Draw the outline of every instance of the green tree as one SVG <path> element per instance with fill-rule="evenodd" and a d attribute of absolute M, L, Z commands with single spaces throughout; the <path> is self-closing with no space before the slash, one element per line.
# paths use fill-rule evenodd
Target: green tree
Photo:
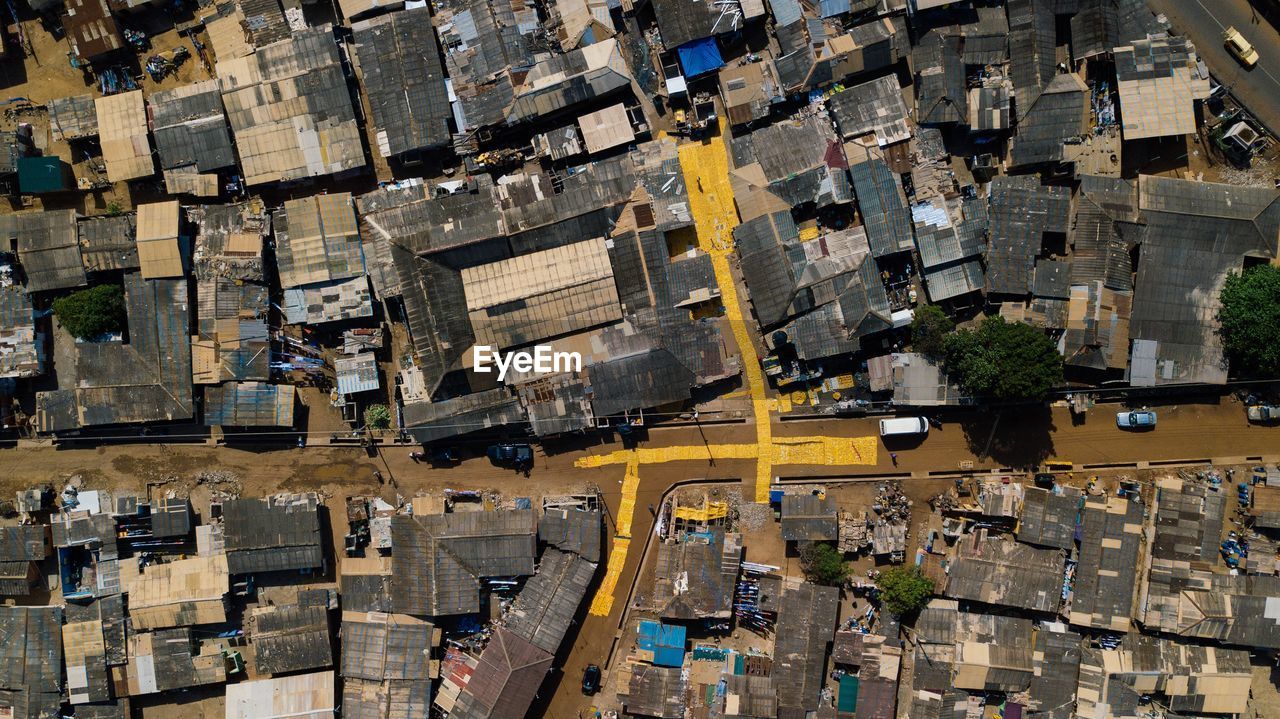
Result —
<path fill-rule="evenodd" d="M 946 338 L 955 328 L 954 322 L 937 305 L 925 305 L 916 309 L 911 326 L 912 343 L 914 350 L 932 358 L 940 358 L 944 355 Z"/>
<path fill-rule="evenodd" d="M 919 568 L 913 565 L 898 565 L 882 571 L 876 582 L 880 595 L 880 599 L 886 609 L 896 615 L 901 616 L 908 615 L 924 607 L 928 602 L 934 590 L 934 582 L 922 574 Z"/>
<path fill-rule="evenodd" d="M 838 586 L 848 577 L 849 570 L 840 552 L 828 544 L 815 542 L 804 545 L 800 550 L 800 558 L 802 570 L 807 578 L 812 582 L 823 585 Z"/>
<path fill-rule="evenodd" d="M 1233 274 L 1228 277 L 1220 295 L 1221 307 L 1217 316 L 1225 350 L 1233 371 L 1237 376 L 1274 378 L 1280 375 L 1280 268 L 1269 265 L 1258 265 L 1247 270 L 1242 274 Z"/>
<path fill-rule="evenodd" d="M 367 407 L 364 413 L 365 424 L 367 428 L 378 430 L 388 429 L 391 425 L 392 417 L 390 410 L 385 404 L 375 404 Z"/>
<path fill-rule="evenodd" d="M 122 286 L 104 283 L 55 300 L 52 305 L 53 311 L 60 324 L 75 337 L 81 339 L 91 339 L 123 330 L 126 322 L 126 311 Z"/>
<path fill-rule="evenodd" d="M 1006 322 L 1002 317 L 994 316 L 983 320 L 977 329 L 961 329 L 946 337 L 945 356 L 948 373 L 971 395 L 990 397 L 1000 400 L 1042 400 L 1051 389 L 1060 384 L 1063 378 L 1062 358 L 1053 342 L 1041 331 L 1027 324 Z"/>

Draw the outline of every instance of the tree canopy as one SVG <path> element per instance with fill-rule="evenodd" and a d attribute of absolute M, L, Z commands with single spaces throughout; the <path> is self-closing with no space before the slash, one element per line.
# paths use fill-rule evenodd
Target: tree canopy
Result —
<path fill-rule="evenodd" d="M 388 429 L 391 425 L 392 415 L 387 405 L 381 404 L 373 404 L 366 408 L 364 415 L 365 425 L 370 429 Z"/>
<path fill-rule="evenodd" d="M 800 558 L 802 570 L 809 581 L 820 585 L 838 586 L 847 578 L 849 570 L 840 552 L 828 544 L 815 542 L 807 544 L 800 549 Z"/>
<path fill-rule="evenodd" d="M 55 300 L 52 305 L 53 311 L 62 327 L 78 339 L 92 339 L 124 330 L 127 316 L 122 286 L 112 284 L 103 284 L 79 291 Z"/>
<path fill-rule="evenodd" d="M 896 615 L 901 616 L 908 615 L 924 607 L 928 602 L 934 590 L 934 582 L 922 574 L 919 568 L 913 565 L 898 565 L 882 571 L 876 583 L 880 593 L 880 599 L 886 609 Z"/>
<path fill-rule="evenodd" d="M 1242 274 L 1233 274 L 1228 277 L 1220 295 L 1221 307 L 1217 315 L 1226 353 L 1236 376 L 1275 378 L 1280 376 L 1280 268 L 1269 265 L 1260 265 L 1248 269 Z"/>
<path fill-rule="evenodd" d="M 1040 330 L 1027 324 L 1006 322 L 1002 317 L 994 316 L 983 320 L 977 329 L 961 329 L 947 336 L 945 343 L 946 366 L 949 373 L 968 394 L 1003 400 L 1042 400 L 1051 389 L 1060 384 L 1063 378 L 1063 361 L 1053 342 Z"/>
<path fill-rule="evenodd" d="M 937 305 L 925 305 L 916 309 L 911 326 L 912 343 L 914 350 L 932 358 L 940 358 L 944 355 L 946 338 L 955 328 L 954 322 Z"/>

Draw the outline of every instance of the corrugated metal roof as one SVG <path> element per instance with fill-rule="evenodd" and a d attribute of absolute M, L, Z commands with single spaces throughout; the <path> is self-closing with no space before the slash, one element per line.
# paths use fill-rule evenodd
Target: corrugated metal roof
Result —
<path fill-rule="evenodd" d="M 1036 176 L 999 176 L 990 185 L 990 246 L 987 253 L 987 291 L 993 293 L 1024 295 L 1030 293 L 1035 257 L 1040 254 L 1044 232 L 1065 233 L 1068 225 L 1070 204 L 1070 191 L 1064 187 L 1042 186 Z"/>
<path fill-rule="evenodd" d="M 983 533 L 963 538 L 959 541 L 956 557 L 949 564 L 944 594 L 948 597 L 1047 613 L 1056 613 L 1061 601 L 1064 556 L 1059 549 L 1039 549 L 1017 542 L 987 536 Z"/>
<path fill-rule="evenodd" d="M 257 427 L 292 427 L 294 423 L 295 389 L 292 385 L 275 385 L 258 382 L 231 382 L 210 387 L 205 390 L 205 409 L 204 422 L 206 426 Z"/>
<path fill-rule="evenodd" d="M 396 12 L 357 23 L 352 26 L 360 76 L 374 116 L 374 134 L 378 149 L 385 156 L 446 145 L 450 142 L 449 120 L 452 116 L 445 85 L 445 76 L 429 8 L 423 7 Z"/>
<path fill-rule="evenodd" d="M 276 238 L 276 256 L 282 288 L 286 289 L 315 283 L 359 277 L 365 274 L 363 251 L 351 193 L 336 193 L 313 196 L 289 201 L 273 216 Z"/>
<path fill-rule="evenodd" d="M 54 98 L 49 101 L 50 125 L 54 136 L 66 140 L 79 139 L 98 135 L 98 121 L 93 95 L 80 95 Z"/>
<path fill-rule="evenodd" d="M 675 543 L 663 543 L 659 545 L 654 585 L 650 600 L 654 609 L 660 617 L 674 619 L 701 619 L 711 617 L 729 617 L 731 610 L 742 552 L 741 535 L 728 534 L 717 528 L 704 533 L 682 535 Z"/>
<path fill-rule="evenodd" d="M 837 505 L 834 496 L 821 497 L 807 493 L 784 494 L 781 505 L 781 531 L 784 541 L 832 541 L 838 538 Z"/>
<path fill-rule="evenodd" d="M 417 442 L 427 442 L 482 430 L 486 428 L 520 423 L 525 420 L 519 400 L 506 386 L 434 402 L 412 402 L 403 406 L 405 426 Z"/>
<path fill-rule="evenodd" d="M 1105 502 L 1086 502 L 1082 514 L 1080 548 L 1077 570 L 1077 580 L 1073 591 L 1069 615 L 1072 624 L 1115 631 L 1127 631 L 1134 602 L 1134 590 L 1137 579 L 1137 560 L 1140 547 L 1143 505 L 1118 498 L 1113 498 Z"/>
<path fill-rule="evenodd" d="M 1028 487 L 1025 491 L 1022 513 L 1017 530 L 1017 538 L 1021 542 L 1067 550 L 1072 550 L 1082 494 L 1077 490 L 1067 488 L 1060 494 L 1039 488 Z"/>
<path fill-rule="evenodd" d="M 1011 150 L 1012 163 L 1015 167 L 1059 162 L 1064 159 L 1063 145 L 1066 140 L 1085 134 L 1088 105 L 1088 89 L 1077 75 L 1069 73 L 1056 76 L 1036 98 L 1032 107 L 1025 109 L 1020 100 L 1018 105 L 1020 118 Z"/>
<path fill-rule="evenodd" d="M 42 431 L 59 431 L 83 426 L 190 419 L 193 411 L 189 315 L 186 280 L 144 280 L 139 273 L 127 273 L 125 277 L 125 301 L 130 327 L 129 342 L 113 341 L 78 344 L 77 349 L 77 371 L 79 380 L 69 418 L 65 414 L 49 415 L 50 420 L 61 418 L 57 423 L 41 423 Z"/>
<path fill-rule="evenodd" d="M 538 524 L 538 533 L 539 541 L 552 545 L 567 552 L 572 552 L 589 562 L 599 562 L 602 539 L 602 516 L 599 510 L 555 508 L 547 507 Z"/>
<path fill-rule="evenodd" d="M 928 30 L 910 52 L 916 74 L 916 119 L 921 124 L 944 124 L 966 122 L 968 117 L 966 76 L 962 58 L 960 54 L 958 38 L 944 35 L 937 30 Z"/>
<path fill-rule="evenodd" d="M 838 611 L 839 593 L 837 588 L 814 585 L 807 582 L 786 590 L 778 615 L 772 676 L 778 689 L 778 703 L 780 708 L 801 708 L 814 711 L 820 703 L 828 644 L 833 640 Z"/>
<path fill-rule="evenodd" d="M 1056 71 L 1056 22 L 1053 8 L 1047 0 L 1010 0 L 1007 6 L 1010 32 L 1010 75 L 1013 81 L 1019 120 L 1023 119 L 1035 104 L 1040 94 L 1053 78 Z"/>
<path fill-rule="evenodd" d="M 680 719 L 685 716 L 685 696 L 687 683 L 680 668 L 661 667 L 644 664 L 631 664 L 627 685 L 624 690 L 619 692 L 618 696 L 626 711 L 632 714 L 660 719 Z"/>
<path fill-rule="evenodd" d="M 909 139 L 912 134 L 907 108 L 896 75 L 888 75 L 851 87 L 832 96 L 828 101 L 828 105 L 845 140 L 871 132 L 875 133 L 877 142 L 881 147 Z"/>
<path fill-rule="evenodd" d="M 742 25 L 741 12 L 736 1 L 725 5 L 703 0 L 692 2 L 681 0 L 654 0 L 653 6 L 664 45 L 670 50 L 686 43 L 722 33 L 728 33 L 738 29 Z"/>
<path fill-rule="evenodd" d="M 645 353 L 594 364 L 589 369 L 593 413 L 598 417 L 606 417 L 639 408 L 650 408 L 684 401 L 690 398 L 694 380 L 694 374 L 667 350 L 655 350 Z"/>
<path fill-rule="evenodd" d="M 17 239 L 16 248 L 26 276 L 26 288 L 28 292 L 34 292 L 83 286 L 87 283 L 79 243 L 75 210 L 55 210 L 57 211 L 17 213 L 7 227 L 9 236 Z"/>
<path fill-rule="evenodd" d="M 505 618 L 505 626 L 509 631 L 550 654 L 557 652 L 580 606 L 596 570 L 596 565 L 574 554 L 548 548 L 542 553 L 536 574 L 528 580 L 516 598 Z"/>
<path fill-rule="evenodd" d="M 479 607 L 479 578 L 527 576 L 534 574 L 535 524 L 532 510 L 458 513 L 418 516 L 398 515 L 392 518 L 393 554 L 392 602 L 396 611 L 412 614 L 442 616 L 475 612 Z"/>
<path fill-rule="evenodd" d="M 149 100 L 149 108 L 162 171 L 194 164 L 199 172 L 211 172 L 236 165 L 236 159 L 232 146 L 227 121 L 224 115 L 218 80 L 210 79 L 173 89 L 154 93 Z"/>
<path fill-rule="evenodd" d="M 1275 238 L 1280 231 L 1280 193 L 1266 188 L 1244 188 L 1212 183 L 1142 176 L 1139 181 L 1140 204 L 1148 223 L 1138 271 L 1131 325 L 1132 339 L 1157 341 L 1155 373 L 1133 372 L 1158 384 L 1174 382 L 1224 382 L 1227 376 L 1222 347 L 1214 317 L 1219 306 L 1218 290 L 1226 275 L 1241 268 L 1244 256 L 1274 257 Z"/>
<path fill-rule="evenodd" d="M 0 607 L 0 635 L 6 638 L 0 648 L 0 707 L 8 706 L 17 710 L 14 716 L 23 719 L 46 719 L 56 716 L 61 702 L 60 681 L 63 652 L 60 630 L 63 614 L 61 607 L 6 607 Z"/>
<path fill-rule="evenodd" d="M 914 239 L 910 215 L 900 181 L 883 161 L 876 159 L 851 165 L 850 172 L 859 208 L 865 224 L 872 255 L 877 258 L 885 255 L 912 249 Z"/>
<path fill-rule="evenodd" d="M 318 511 L 319 501 L 317 495 L 308 493 L 273 497 L 232 499 L 223 503 L 225 548 L 231 574 L 241 574 L 318 568 L 323 562 Z"/>

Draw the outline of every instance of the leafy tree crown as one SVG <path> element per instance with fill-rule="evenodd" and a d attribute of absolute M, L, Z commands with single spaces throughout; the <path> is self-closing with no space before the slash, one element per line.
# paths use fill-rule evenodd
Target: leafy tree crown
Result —
<path fill-rule="evenodd" d="M 55 300 L 52 305 L 54 313 L 61 325 L 77 339 L 92 339 L 123 330 L 126 323 L 126 311 L 122 286 L 104 283 Z"/>

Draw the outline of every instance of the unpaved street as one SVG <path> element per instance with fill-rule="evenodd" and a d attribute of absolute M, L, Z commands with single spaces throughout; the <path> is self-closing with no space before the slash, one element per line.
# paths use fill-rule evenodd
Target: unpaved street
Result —
<path fill-rule="evenodd" d="M 624 466 L 614 465 L 588 469 L 574 466 L 581 457 L 623 449 L 619 443 L 581 439 L 552 444 L 538 452 L 535 468 L 529 477 L 492 467 L 482 455 L 483 445 L 465 448 L 475 456 L 452 468 L 433 468 L 410 461 L 408 447 L 394 447 L 369 458 L 362 449 L 322 447 L 252 450 L 196 445 L 119 445 L 81 449 L 0 449 L 0 493 L 6 494 L 45 481 L 56 485 L 77 474 L 86 488 L 114 488 L 145 492 L 148 482 L 163 482 L 161 489 L 190 490 L 200 472 L 224 473 L 238 478 L 237 490 L 256 496 L 282 490 L 315 490 L 330 496 L 331 515 L 344 496 L 362 493 L 411 496 L 448 487 L 493 490 L 506 496 L 540 496 L 598 487 L 610 508 L 610 536 L 620 500 Z M 851 467 L 787 465 L 773 468 L 782 477 L 900 476 L 925 478 L 929 472 L 952 472 L 965 460 L 974 462 L 975 469 L 1030 466 L 1051 457 L 1087 466 L 1156 461 L 1230 459 L 1237 463 L 1280 456 L 1280 428 L 1248 425 L 1240 403 L 1226 400 L 1156 406 L 1160 422 L 1153 432 L 1133 434 L 1115 428 L 1116 405 L 1095 406 L 1083 423 L 1075 424 L 1066 408 L 954 417 L 917 445 L 879 446 L 876 465 Z M 633 550 L 627 554 L 609 617 L 585 615 L 564 658 L 563 672 L 554 672 L 542 695 L 553 692 L 547 716 L 572 717 L 589 705 L 577 686 L 582 670 L 589 662 L 603 665 L 642 559 L 643 540 L 652 532 L 653 519 L 648 510 L 672 484 L 692 479 L 755 480 L 755 459 L 716 460 L 694 459 L 640 467 L 632 530 Z M 653 429 L 642 447 L 697 447 L 753 443 L 757 435 L 753 424 L 707 424 Z M 875 418 L 773 422 L 773 437 L 819 436 L 864 437 L 876 434 Z M 396 483 L 380 485 L 374 478 L 375 469 Z M 976 456 L 985 448 L 989 458 Z"/>

